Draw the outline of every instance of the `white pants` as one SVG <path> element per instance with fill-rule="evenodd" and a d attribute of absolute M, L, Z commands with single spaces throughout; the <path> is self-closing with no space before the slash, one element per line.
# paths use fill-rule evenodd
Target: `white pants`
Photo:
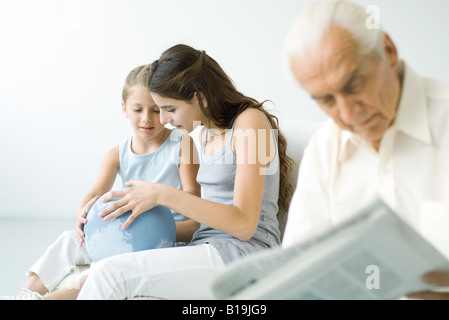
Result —
<path fill-rule="evenodd" d="M 79 247 L 75 230 L 70 230 L 62 233 L 53 244 L 49 246 L 44 254 L 32 265 L 27 274 L 29 275 L 32 272 L 36 273 L 40 278 L 49 292 L 53 291 L 60 282 L 73 270 L 79 265 L 90 265 L 92 262 L 88 254 L 85 246 Z"/>
<path fill-rule="evenodd" d="M 225 265 L 219 253 L 211 245 L 203 244 L 204 245 L 178 247 L 150 250 L 118 255 L 99 261 L 92 265 L 87 279 L 77 299 L 91 300 L 96 299 L 110 299 L 121 300 L 140 296 L 155 297 L 165 299 L 211 299 L 211 284 L 213 280 Z"/>
<path fill-rule="evenodd" d="M 152 250 L 119 255 L 93 263 L 88 254 L 85 246 L 79 247 L 75 230 L 70 230 L 62 233 L 57 239 L 33 265 L 28 272 L 36 273 L 50 292 L 54 290 L 61 281 L 79 265 L 92 265 L 88 273 L 88 279 L 79 295 L 79 299 L 124 299 L 139 296 L 147 296 L 168 299 L 211 299 L 210 285 L 214 277 L 224 266 L 220 254 L 210 245 L 187 246 Z"/>

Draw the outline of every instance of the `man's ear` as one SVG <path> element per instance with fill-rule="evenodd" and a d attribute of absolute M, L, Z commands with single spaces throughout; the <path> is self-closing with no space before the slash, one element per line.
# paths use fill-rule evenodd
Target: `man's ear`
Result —
<path fill-rule="evenodd" d="M 389 63 L 390 66 L 395 69 L 397 68 L 399 64 L 399 60 L 398 53 L 396 46 L 389 35 L 385 33 L 384 40 L 384 50 L 385 58 Z"/>

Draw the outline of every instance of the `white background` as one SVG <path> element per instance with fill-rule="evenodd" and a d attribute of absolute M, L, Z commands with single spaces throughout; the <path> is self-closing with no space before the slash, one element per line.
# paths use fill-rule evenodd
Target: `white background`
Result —
<path fill-rule="evenodd" d="M 185 43 L 204 50 L 220 63 L 242 92 L 259 100 L 272 100 L 274 104 L 269 105 L 282 120 L 325 120 L 324 115 L 282 69 L 282 44 L 287 31 L 301 9 L 312 1 L 300 0 L 39 0 L 0 1 L 0 218 L 23 217 L 73 217 L 80 201 L 95 179 L 100 162 L 105 152 L 133 133 L 121 112 L 121 91 L 125 77 L 134 66 L 152 62 L 167 48 L 178 43 Z M 449 1 L 445 0 L 359 0 L 364 5 L 378 5 L 381 22 L 398 46 L 400 55 L 421 74 L 449 82 L 449 18 Z"/>

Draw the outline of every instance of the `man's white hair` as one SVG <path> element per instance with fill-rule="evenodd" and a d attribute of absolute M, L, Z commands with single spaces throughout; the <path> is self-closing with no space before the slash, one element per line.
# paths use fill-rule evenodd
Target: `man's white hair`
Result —
<path fill-rule="evenodd" d="M 333 0 L 314 3 L 303 10 L 291 28 L 287 36 L 285 43 L 285 55 L 300 57 L 305 53 L 312 50 L 316 50 L 324 37 L 331 27 L 336 26 L 342 27 L 350 33 L 359 45 L 362 54 L 372 53 L 381 59 L 384 57 L 383 46 L 384 33 L 380 26 L 379 21 L 372 21 L 377 17 L 369 13 L 369 10 L 362 6 L 348 1 Z"/>

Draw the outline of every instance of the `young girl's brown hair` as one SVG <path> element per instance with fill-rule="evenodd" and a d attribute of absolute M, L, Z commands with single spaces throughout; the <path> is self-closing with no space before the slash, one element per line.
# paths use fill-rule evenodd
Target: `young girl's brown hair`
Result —
<path fill-rule="evenodd" d="M 146 64 L 148 65 L 143 65 L 136 67 L 130 71 L 126 78 L 122 92 L 122 101 L 126 102 L 130 92 L 135 85 L 141 85 L 145 87 L 147 86 L 148 78 L 151 71 L 151 64 Z"/>
<path fill-rule="evenodd" d="M 266 111 L 263 106 L 266 101 L 260 103 L 254 99 L 246 96 L 238 91 L 231 80 L 222 69 L 218 63 L 203 51 L 199 51 L 189 46 L 180 44 L 172 47 L 163 53 L 160 59 L 153 62 L 150 74 L 148 78 L 148 86 L 151 92 L 156 93 L 164 97 L 178 100 L 191 101 L 197 92 L 199 105 L 204 115 L 220 128 L 225 129 L 231 128 L 236 118 L 244 111 L 249 108 L 256 108 L 265 114 L 270 123 L 272 128 L 278 130 L 278 146 L 280 161 L 280 185 L 278 205 L 281 212 L 288 212 L 288 208 L 293 189 L 291 184 L 288 180 L 288 174 L 292 170 L 293 160 L 286 153 L 287 143 L 285 138 L 279 130 L 279 123 L 277 117 Z M 207 108 L 204 107 L 203 98 L 207 101 Z"/>

